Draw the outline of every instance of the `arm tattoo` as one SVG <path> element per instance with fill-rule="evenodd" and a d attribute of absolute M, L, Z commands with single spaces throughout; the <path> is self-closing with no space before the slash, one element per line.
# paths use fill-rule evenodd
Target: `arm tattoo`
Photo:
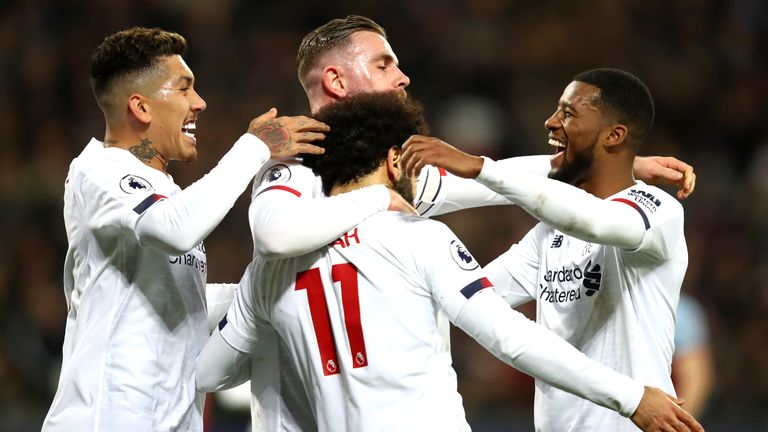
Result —
<path fill-rule="evenodd" d="M 258 129 L 256 131 L 256 135 L 272 149 L 278 151 L 282 150 L 290 146 L 291 142 L 290 135 L 285 127 L 279 121 L 270 120 Z"/>
<path fill-rule="evenodd" d="M 133 146 L 129 148 L 130 153 L 132 154 L 145 164 L 149 164 L 152 159 L 157 156 L 158 152 L 151 147 L 150 148 L 151 141 L 145 138 L 140 140 L 140 144 Z"/>

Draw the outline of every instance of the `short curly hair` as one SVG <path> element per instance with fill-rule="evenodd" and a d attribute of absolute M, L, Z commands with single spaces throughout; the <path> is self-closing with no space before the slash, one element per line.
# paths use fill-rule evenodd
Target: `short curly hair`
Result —
<path fill-rule="evenodd" d="M 648 88 L 640 79 L 628 72 L 619 69 L 607 68 L 599 68 L 580 73 L 574 77 L 573 81 L 581 82 L 595 86 L 600 90 L 594 102 L 598 108 L 602 109 L 606 112 L 615 116 L 617 121 L 624 123 L 628 126 L 630 135 L 638 141 L 643 140 L 649 133 L 653 126 L 655 114 L 654 101 Z"/>
<path fill-rule="evenodd" d="M 156 67 L 161 57 L 175 55 L 184 55 L 187 48 L 187 43 L 184 37 L 176 33 L 154 28 L 133 27 L 113 34 L 105 38 L 93 53 L 90 74 L 91 85 L 94 95 L 101 106 L 104 98 L 111 90 L 117 81 L 126 77 L 137 76 Z"/>
<path fill-rule="evenodd" d="M 394 92 L 374 92 L 355 95 L 325 106 L 314 117 L 329 125 L 331 129 L 321 144 L 326 149 L 323 155 L 304 155 L 304 164 L 321 177 L 325 194 L 329 195 L 334 186 L 347 184 L 360 179 L 374 172 L 386 159 L 390 148 L 401 146 L 412 134 L 429 134 L 422 105 L 410 97 Z"/>

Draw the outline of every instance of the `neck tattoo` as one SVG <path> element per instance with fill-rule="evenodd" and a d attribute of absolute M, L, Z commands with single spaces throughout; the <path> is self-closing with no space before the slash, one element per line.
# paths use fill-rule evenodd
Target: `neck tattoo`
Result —
<path fill-rule="evenodd" d="M 140 140 L 140 144 L 133 146 L 128 149 L 134 156 L 144 163 L 148 165 L 150 164 L 152 159 L 156 157 L 161 161 L 164 168 L 166 164 L 164 160 L 155 149 L 153 149 L 150 145 L 152 142 L 148 139 L 144 138 Z"/>

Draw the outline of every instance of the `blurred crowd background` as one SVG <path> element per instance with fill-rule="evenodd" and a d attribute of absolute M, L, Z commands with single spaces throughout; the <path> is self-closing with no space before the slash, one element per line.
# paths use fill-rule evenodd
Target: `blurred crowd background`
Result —
<path fill-rule="evenodd" d="M 246 128 L 250 119 L 274 106 L 283 114 L 307 114 L 307 104 L 295 73 L 295 54 L 303 34 L 330 19 L 353 13 L 369 16 L 384 26 L 404 71 L 413 80 L 409 90 L 426 105 L 434 134 L 463 149 L 495 157 L 550 153 L 543 124 L 574 74 L 595 67 L 619 67 L 635 73 L 649 85 L 657 104 L 657 124 L 642 154 L 672 155 L 693 164 L 699 177 L 695 194 L 684 202 L 690 262 L 683 290 L 703 306 L 715 368 L 713 390 L 699 417 L 708 430 L 768 431 L 768 119 L 768 4 L 763 0 L 585 0 L 581 2 L 500 0 L 338 1 L 138 0 L 132 1 L 8 0 L 0 2 L 0 407 L 0 431 L 38 431 L 56 386 L 66 314 L 61 275 L 66 243 L 62 217 L 62 187 L 69 163 L 92 137 L 103 138 L 103 120 L 90 92 L 88 74 L 92 50 L 107 34 L 135 25 L 158 26 L 184 34 L 191 46 L 186 59 L 197 77 L 196 87 L 209 105 L 198 124 L 199 161 L 171 166 L 174 177 L 183 188 L 208 171 Z M 532 430 L 533 381 L 497 361 L 457 331 L 452 348 L 469 421 L 477 431 Z M 517 207 L 476 209 L 444 217 L 483 265 L 501 253 L 533 226 L 534 221 Z M 251 255 L 246 193 L 207 241 L 210 282 L 237 282 Z M 248 413 L 233 413 L 212 402 L 210 430 L 241 431 Z"/>

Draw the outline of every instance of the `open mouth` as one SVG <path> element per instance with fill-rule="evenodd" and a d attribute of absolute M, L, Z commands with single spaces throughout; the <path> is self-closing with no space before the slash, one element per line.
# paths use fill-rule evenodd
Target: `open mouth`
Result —
<path fill-rule="evenodd" d="M 555 148 L 555 152 L 550 159 L 550 163 L 553 168 L 561 164 L 566 151 L 566 145 L 562 142 L 558 140 L 550 137 L 547 143 Z"/>
<path fill-rule="evenodd" d="M 196 123 L 193 121 L 184 124 L 181 129 L 182 133 L 188 137 L 196 141 L 195 137 Z"/>
<path fill-rule="evenodd" d="M 558 140 L 553 138 L 548 139 L 548 144 L 556 148 L 556 150 L 555 155 L 559 152 L 564 151 L 566 147 L 565 144 Z"/>

